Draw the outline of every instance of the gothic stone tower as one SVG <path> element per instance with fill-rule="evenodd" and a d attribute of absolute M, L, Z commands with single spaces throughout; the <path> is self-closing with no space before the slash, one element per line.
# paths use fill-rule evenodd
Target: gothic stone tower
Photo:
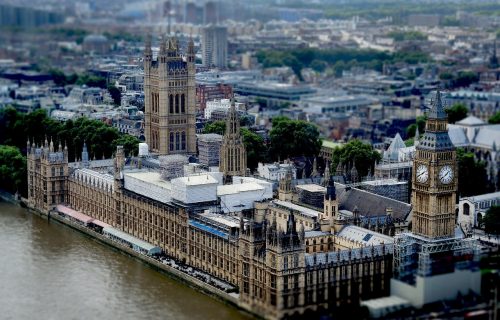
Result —
<path fill-rule="evenodd" d="M 416 155 L 413 166 L 412 199 L 413 209 L 412 232 L 417 235 L 427 237 L 432 239 L 450 237 L 454 236 L 455 220 L 455 209 L 457 186 L 457 165 L 456 152 L 447 132 L 447 115 L 444 109 L 441 95 L 438 90 L 435 98 L 432 102 L 433 106 L 428 115 L 426 126 L 426 131 L 416 148 Z"/>
<path fill-rule="evenodd" d="M 43 146 L 37 147 L 33 143 L 30 147 L 29 140 L 27 146 L 28 192 L 28 207 L 40 210 L 46 213 L 51 210 L 58 204 L 63 203 L 67 201 L 67 181 L 69 173 L 68 164 L 68 152 L 67 147 L 63 148 L 61 144 L 55 149 L 53 141 L 50 142 L 46 139 Z"/>
<path fill-rule="evenodd" d="M 240 120 L 234 104 L 232 102 L 226 123 L 226 129 L 222 145 L 220 151 L 220 170 L 224 175 L 225 181 L 229 181 L 232 176 L 244 176 L 246 173 L 247 164 L 246 160 L 246 152 L 240 130 Z"/>
<path fill-rule="evenodd" d="M 164 155 L 171 154 L 196 154 L 195 117 L 195 76 L 194 45 L 191 39 L 188 45 L 187 53 L 185 59 L 180 55 L 178 41 L 174 38 L 167 41 L 162 39 L 157 59 L 153 61 L 153 56 L 150 39 L 147 40 L 144 56 L 144 81 L 145 103 L 145 137 L 151 152 Z"/>
<path fill-rule="evenodd" d="M 321 230 L 325 232 L 330 232 L 332 228 L 335 224 L 336 220 L 338 220 L 338 203 L 336 195 L 336 190 L 333 179 L 333 176 L 330 176 L 328 182 L 327 189 L 326 193 L 324 197 L 324 209 L 320 216 L 319 222 Z"/>

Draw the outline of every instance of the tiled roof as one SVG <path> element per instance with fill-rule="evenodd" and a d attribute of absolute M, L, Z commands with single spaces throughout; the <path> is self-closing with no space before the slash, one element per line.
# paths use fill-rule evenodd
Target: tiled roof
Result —
<path fill-rule="evenodd" d="M 339 202 L 339 209 L 353 212 L 355 207 L 357 207 L 359 214 L 366 217 L 386 215 L 386 209 L 391 207 L 393 219 L 406 219 L 411 210 L 411 205 L 407 203 L 399 201 L 372 193 L 359 189 L 337 185 L 337 189 Z"/>

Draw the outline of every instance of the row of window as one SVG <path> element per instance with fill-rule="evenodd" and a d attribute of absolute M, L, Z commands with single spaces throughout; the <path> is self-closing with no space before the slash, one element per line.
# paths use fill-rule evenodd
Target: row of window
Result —
<path fill-rule="evenodd" d="M 186 150 L 186 132 L 184 131 L 182 132 L 172 132 L 170 133 L 169 142 L 169 150 L 172 151 Z"/>

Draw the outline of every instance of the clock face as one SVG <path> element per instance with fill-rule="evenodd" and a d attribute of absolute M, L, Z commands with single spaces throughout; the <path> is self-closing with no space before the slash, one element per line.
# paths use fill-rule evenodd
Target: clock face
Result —
<path fill-rule="evenodd" d="M 417 167 L 416 176 L 416 180 L 421 183 L 425 183 L 428 179 L 429 175 L 428 167 L 425 165 L 420 165 Z"/>
<path fill-rule="evenodd" d="M 453 169 L 449 166 L 445 166 L 443 167 L 442 167 L 439 173 L 439 178 L 442 184 L 448 184 L 452 182 L 454 176 L 453 171 Z"/>

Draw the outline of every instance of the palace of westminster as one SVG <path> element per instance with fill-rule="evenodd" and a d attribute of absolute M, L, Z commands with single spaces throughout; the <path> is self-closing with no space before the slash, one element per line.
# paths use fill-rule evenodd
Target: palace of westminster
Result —
<path fill-rule="evenodd" d="M 150 153 L 128 158 L 120 145 L 113 159 L 90 161 L 85 145 L 80 161 L 69 163 L 67 148 L 46 140 L 41 146 L 28 142 L 28 204 L 30 208 L 47 213 L 63 206 L 85 214 L 105 225 L 161 248 L 164 254 L 219 279 L 237 289 L 239 306 L 263 317 L 274 319 L 325 312 L 364 301 L 394 295 L 404 298 L 416 307 L 439 299 L 452 298 L 457 294 L 451 283 L 456 283 L 458 292 L 478 291 L 477 246 L 472 240 L 455 236 L 455 207 L 457 188 L 457 158 L 446 128 L 446 115 L 438 92 L 428 116 L 425 133 L 420 140 L 413 166 L 411 205 L 334 182 L 327 169 L 321 182 L 324 192 L 322 209 L 301 202 L 297 194 L 298 181 L 292 179 L 291 171 L 281 179 L 275 193 L 271 182 L 247 176 L 246 153 L 239 127 L 239 117 L 234 106 L 230 108 L 220 152 L 219 170 L 188 163 L 187 155 L 196 155 L 197 139 L 195 132 L 194 47 L 191 41 L 183 57 L 176 39 L 163 40 L 157 57 L 153 58 L 150 41 L 146 46 L 144 58 L 145 82 L 145 134 Z M 450 292 L 430 293 L 429 287 L 444 284 Z M 467 258 L 446 260 L 445 256 Z"/>

